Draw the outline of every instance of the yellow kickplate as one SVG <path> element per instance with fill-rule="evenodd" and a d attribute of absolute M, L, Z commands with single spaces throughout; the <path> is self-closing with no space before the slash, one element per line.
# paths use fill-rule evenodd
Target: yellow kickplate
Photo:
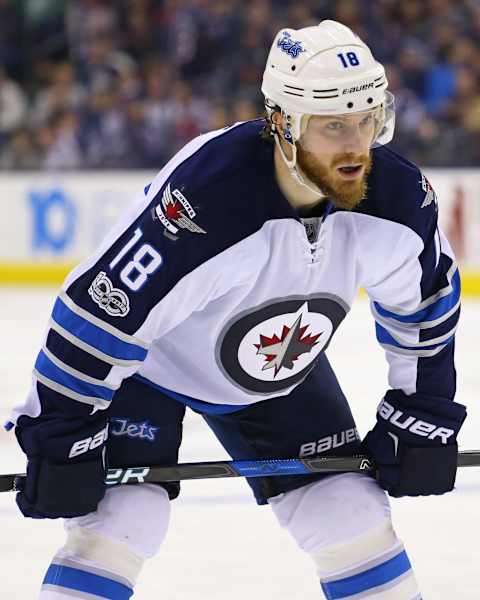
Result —
<path fill-rule="evenodd" d="M 0 285 L 27 285 L 42 286 L 59 285 L 77 263 L 0 263 Z"/>

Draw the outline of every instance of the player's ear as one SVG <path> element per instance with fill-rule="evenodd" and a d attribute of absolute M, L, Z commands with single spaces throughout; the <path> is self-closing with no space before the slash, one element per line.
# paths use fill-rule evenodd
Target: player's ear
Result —
<path fill-rule="evenodd" d="M 281 112 L 276 110 L 272 114 L 271 118 L 272 122 L 275 126 L 276 131 L 278 132 L 281 138 L 284 138 L 285 134 L 285 122 L 284 118 L 281 113 Z"/>

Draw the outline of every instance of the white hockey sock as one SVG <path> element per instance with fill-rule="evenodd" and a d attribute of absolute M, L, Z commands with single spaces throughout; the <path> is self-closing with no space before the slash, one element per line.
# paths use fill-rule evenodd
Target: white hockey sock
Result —
<path fill-rule="evenodd" d="M 407 555 L 401 543 L 397 541 L 391 549 L 382 552 L 374 557 L 368 558 L 369 543 L 368 536 L 363 536 L 349 545 L 348 548 L 330 548 L 329 553 L 351 556 L 355 545 L 362 546 L 364 558 L 351 566 L 337 571 L 328 573 L 322 572 L 329 560 L 325 560 L 325 552 L 313 556 L 318 572 L 322 589 L 328 600 L 358 600 L 362 599 L 383 600 L 421 600 L 417 584 Z"/>
<path fill-rule="evenodd" d="M 408 558 L 402 544 L 395 534 L 391 523 L 388 499 L 373 479 L 364 475 L 344 474 L 330 477 L 286 493 L 268 500 L 281 525 L 289 531 L 302 549 L 312 556 L 323 591 L 328 600 L 421 600 L 420 593 Z"/>
<path fill-rule="evenodd" d="M 44 579 L 39 600 L 128 600 L 132 596 L 135 583 L 145 560 L 157 552 L 166 534 L 170 511 L 170 506 L 167 492 L 162 487 L 145 484 L 141 486 L 121 486 L 109 490 L 95 512 L 83 517 L 66 520 L 65 526 L 68 533 L 66 544 L 53 559 Z"/>
<path fill-rule="evenodd" d="M 134 583 L 113 572 L 102 569 L 90 564 L 57 555 L 48 569 L 43 582 L 39 600 L 72 600 L 73 598 L 91 600 L 109 599 L 114 600 L 127 600 L 132 596 Z"/>

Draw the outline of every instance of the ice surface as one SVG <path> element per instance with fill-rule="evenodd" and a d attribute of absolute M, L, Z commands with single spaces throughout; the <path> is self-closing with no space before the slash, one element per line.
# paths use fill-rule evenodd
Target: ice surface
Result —
<path fill-rule="evenodd" d="M 135 598 L 146 600 L 297 600 L 318 600 L 322 596 L 309 558 L 296 548 L 286 532 L 279 528 L 268 507 L 257 507 L 244 480 L 210 480 L 184 483 L 182 497 L 175 502 L 169 535 L 159 555 L 145 567 Z M 479 600 L 480 536 L 480 469 L 469 468 L 459 471 L 456 491 L 443 497 L 393 500 L 394 523 L 409 552 L 426 600 Z M 53 290 L 0 289 L 0 329 L 3 349 L 0 364 L 0 416 L 5 420 L 12 405 L 22 401 L 30 385 L 30 372 L 43 335 L 54 296 Z M 12 600 L 29 600 L 37 597 L 39 585 L 53 553 L 64 542 L 61 522 L 37 521 L 22 518 L 16 509 L 13 493 L 0 496 L 0 548 L 1 598 Z M 376 406 L 386 386 L 386 363 L 374 337 L 373 322 L 366 301 L 359 299 L 334 339 L 328 353 L 351 405 L 361 433 L 365 433 L 373 422 Z M 468 405 L 469 417 L 461 433 L 460 444 L 464 449 L 480 448 L 480 370 L 479 357 L 480 303 L 469 301 L 464 304 L 462 323 L 457 336 L 458 401 Z M 226 459 L 226 455 L 202 421 L 191 415 L 186 422 L 181 461 Z M 15 446 L 13 434 L 0 431 L 0 472 L 6 473 L 24 470 L 23 457 Z"/>

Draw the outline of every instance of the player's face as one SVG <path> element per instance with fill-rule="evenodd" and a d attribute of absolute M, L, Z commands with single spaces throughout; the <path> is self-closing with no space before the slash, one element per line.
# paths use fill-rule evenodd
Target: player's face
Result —
<path fill-rule="evenodd" d="M 352 210 L 366 194 L 368 174 L 371 168 L 371 159 L 370 148 L 376 128 L 375 111 L 368 111 L 350 115 L 320 116 L 311 116 L 306 130 L 297 144 L 297 157 L 298 165 L 308 178 L 330 197 L 337 207 Z"/>

